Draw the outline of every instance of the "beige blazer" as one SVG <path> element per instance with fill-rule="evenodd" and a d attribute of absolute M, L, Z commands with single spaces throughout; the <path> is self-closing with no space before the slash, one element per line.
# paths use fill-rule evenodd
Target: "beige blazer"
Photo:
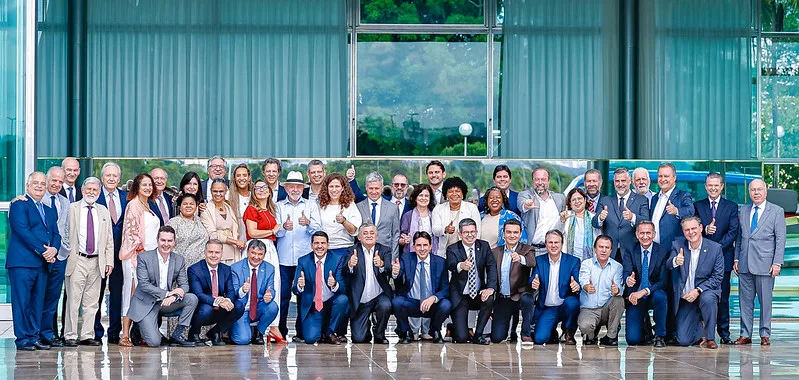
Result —
<path fill-rule="evenodd" d="M 228 240 L 237 240 L 240 234 L 239 229 L 239 218 L 229 203 L 225 202 L 225 206 L 228 217 L 232 219 L 232 222 L 228 222 L 231 229 L 220 229 L 218 221 L 221 217 L 213 202 L 211 200 L 207 205 L 206 211 L 201 214 L 200 217 L 201 222 L 209 234 L 209 239 L 217 239 L 227 244 Z"/>
<path fill-rule="evenodd" d="M 108 209 L 104 206 L 95 202 L 94 205 L 98 217 L 94 222 L 98 233 L 95 239 L 95 250 L 98 255 L 97 265 L 101 275 L 101 278 L 105 278 L 105 266 L 114 267 L 114 245 L 112 221 Z M 68 236 L 70 244 L 70 254 L 67 261 L 65 276 L 69 276 L 74 272 L 78 258 L 79 242 L 79 234 L 81 211 L 81 207 L 86 203 L 83 201 L 79 201 L 71 204 L 69 208 L 69 228 Z"/>

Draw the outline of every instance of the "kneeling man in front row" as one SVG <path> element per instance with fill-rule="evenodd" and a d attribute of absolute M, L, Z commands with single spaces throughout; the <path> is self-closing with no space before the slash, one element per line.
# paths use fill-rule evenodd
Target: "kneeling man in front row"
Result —
<path fill-rule="evenodd" d="M 579 279 L 580 261 L 574 256 L 562 253 L 563 234 L 557 230 L 549 230 L 544 237 L 548 254 L 536 256 L 536 263 L 531 280 L 531 288 L 539 291 L 537 306 L 535 313 L 536 322 L 535 326 L 534 339 L 534 344 L 558 343 L 558 336 L 556 330 L 557 323 L 561 321 L 565 336 L 564 343 L 568 345 L 575 345 L 574 333 L 577 326 L 580 304 L 578 296 L 580 289 Z"/>
<path fill-rule="evenodd" d="M 721 245 L 701 236 L 703 228 L 698 217 L 692 216 L 681 219 L 681 225 L 685 239 L 677 239 L 672 243 L 671 254 L 666 264 L 671 271 L 674 302 L 676 306 L 676 339 L 680 345 L 687 346 L 699 343 L 700 347 L 712 349 L 718 348 L 715 338 L 718 304 L 724 272 L 724 262 Z"/>
<path fill-rule="evenodd" d="M 147 345 L 151 347 L 159 347 L 161 342 L 161 336 L 158 325 L 160 315 L 168 314 L 181 310 L 179 318 L 179 324 L 171 336 L 173 346 L 193 347 L 194 343 L 186 341 L 182 338 L 183 331 L 189 328 L 198 301 L 196 296 L 190 293 L 184 257 L 171 251 L 175 245 L 175 230 L 170 226 L 164 226 L 159 229 L 157 237 L 158 249 L 138 254 L 136 272 L 138 284 L 132 297 L 128 314 L 131 320 L 137 323 L 142 337 Z"/>
<path fill-rule="evenodd" d="M 594 257 L 582 261 L 580 270 L 579 281 L 582 285 L 582 291 L 580 295 L 581 310 L 578 319 L 578 325 L 584 338 L 583 346 L 596 345 L 596 333 L 603 324 L 607 327 L 607 335 L 598 341 L 602 346 L 618 346 L 618 335 L 621 318 L 624 311 L 624 301 L 620 294 L 620 288 L 622 281 L 623 268 L 621 264 L 610 258 L 613 245 L 612 239 L 606 235 L 599 235 L 594 242 Z"/>
<path fill-rule="evenodd" d="M 233 285 L 238 297 L 244 305 L 243 313 L 233 326 L 231 334 L 231 342 L 240 345 L 245 345 L 251 342 L 253 334 L 250 324 L 257 323 L 257 329 L 262 335 L 278 315 L 279 308 L 274 299 L 275 292 L 274 287 L 274 280 L 275 268 L 269 263 L 264 260 L 266 249 L 265 244 L 256 238 L 249 242 L 247 249 L 247 257 L 231 265 Z M 264 343 L 259 340 L 255 343 Z"/>

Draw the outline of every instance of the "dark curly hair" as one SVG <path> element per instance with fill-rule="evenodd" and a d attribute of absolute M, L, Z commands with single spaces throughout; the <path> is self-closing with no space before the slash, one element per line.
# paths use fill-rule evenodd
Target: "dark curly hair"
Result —
<path fill-rule="evenodd" d="M 339 198 L 339 202 L 342 208 L 348 207 L 354 200 L 354 194 L 346 178 L 339 173 L 332 173 L 325 177 L 318 197 L 320 208 L 323 208 L 330 204 L 331 200 L 328 191 L 328 186 L 332 181 L 337 180 L 340 182 L 343 188 L 342 192 Z"/>

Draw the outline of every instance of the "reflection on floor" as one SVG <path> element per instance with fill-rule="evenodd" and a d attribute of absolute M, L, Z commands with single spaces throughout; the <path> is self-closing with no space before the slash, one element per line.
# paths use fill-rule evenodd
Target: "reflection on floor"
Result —
<path fill-rule="evenodd" d="M 16 352 L 11 338 L 0 339 L 0 378 L 35 379 L 114 379 L 118 378 L 145 379 L 172 377 L 182 379 L 233 378 L 270 379 L 346 378 L 353 379 L 376 378 L 432 378 L 436 379 L 503 378 L 529 379 L 534 378 L 602 379 L 606 378 L 645 379 L 669 378 L 673 380 L 701 378 L 799 378 L 799 346 L 791 343 L 799 331 L 799 322 L 778 322 L 774 324 L 772 346 L 722 346 L 717 350 L 671 347 L 656 349 L 649 347 L 629 347 L 623 343 L 617 348 L 582 347 L 579 343 L 575 346 L 554 345 L 538 346 L 505 343 L 480 346 L 469 344 L 434 344 L 430 343 L 395 345 L 397 338 L 392 336 L 390 345 L 349 344 L 338 346 L 297 344 L 184 348 L 142 348 L 122 349 L 115 345 L 94 348 L 84 347 L 32 352 Z"/>

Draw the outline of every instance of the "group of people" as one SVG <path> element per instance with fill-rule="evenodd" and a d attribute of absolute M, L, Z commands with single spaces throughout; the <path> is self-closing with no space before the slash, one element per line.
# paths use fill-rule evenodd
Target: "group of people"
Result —
<path fill-rule="evenodd" d="M 766 200 L 767 188 L 761 179 L 749 183 L 750 204 L 739 206 L 723 197 L 723 176 L 710 172 L 705 181 L 708 198 L 693 202 L 690 194 L 676 188 L 677 172 L 670 162 L 658 167 L 658 193 L 651 190 L 648 170 L 619 168 L 613 172 L 614 195 L 602 195 L 602 172 L 591 168 L 584 174 L 584 188 L 571 189 L 566 195 L 550 191 L 550 173 L 544 166 L 532 170 L 533 188 L 519 193 L 510 189 L 511 168 L 499 164 L 493 171 L 494 183 L 475 204 L 464 200 L 469 188 L 459 177 L 448 177 L 442 162 L 433 160 L 426 166 L 427 182 L 410 187 L 407 177 L 397 173 L 385 190 L 383 177 L 375 171 L 366 175 L 364 195 L 356 181 L 354 166 L 343 174 L 326 172 L 323 161 L 308 162 L 308 184 L 300 171 L 290 171 L 281 184 L 282 162 L 267 158 L 256 180 L 245 163 L 234 167 L 228 179 L 229 164 L 218 155 L 208 160 L 206 181 L 194 172 L 184 174 L 174 197 L 167 188 L 168 174 L 160 167 L 136 176 L 126 191 L 119 188 L 121 168 L 111 161 L 102 166 L 100 178 L 87 177 L 79 186 L 80 164 L 71 157 L 46 172 L 32 172 L 26 180 L 26 193 L 12 202 L 9 215 L 11 230 L 7 259 L 16 345 L 19 350 L 48 349 L 53 346 L 100 345 L 104 335 L 109 344 L 159 346 L 165 339 L 174 346 L 242 344 L 286 341 L 292 293 L 296 298 L 295 342 L 339 344 L 352 342 L 385 344 L 388 319 L 394 314 L 401 344 L 421 339 L 443 342 L 485 344 L 503 342 L 576 344 L 575 333 L 579 328 L 584 345 L 617 345 L 624 311 L 627 344 L 678 345 L 717 348 L 716 331 L 725 344 L 751 344 L 755 296 L 760 300 L 760 344 L 770 345 L 771 295 L 783 261 L 786 229 L 783 209 Z M 739 276 L 741 335 L 733 342 L 729 330 L 730 272 Z M 108 330 L 102 325 L 100 307 L 108 286 Z M 62 297 L 61 330 L 57 310 Z"/>

